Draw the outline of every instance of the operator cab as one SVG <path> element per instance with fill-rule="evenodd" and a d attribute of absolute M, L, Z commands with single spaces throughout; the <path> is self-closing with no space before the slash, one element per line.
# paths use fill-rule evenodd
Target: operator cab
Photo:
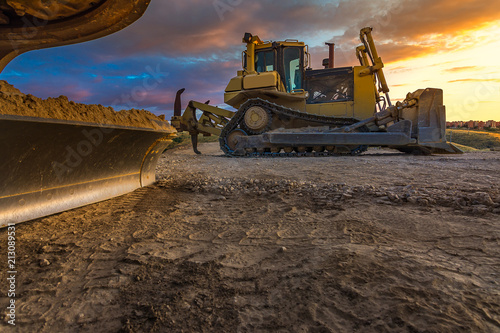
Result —
<path fill-rule="evenodd" d="M 309 64 L 309 55 L 305 44 L 296 40 L 287 40 L 280 42 L 261 42 L 255 45 L 255 71 L 258 73 L 273 72 L 274 71 L 278 72 L 287 93 L 290 93 L 307 91 L 309 96 L 306 104 L 311 104 L 352 101 L 354 98 L 353 94 L 354 90 L 354 80 L 352 67 L 340 68 L 329 68 L 313 70 L 310 68 L 306 68 Z M 244 62 L 244 69 L 247 69 L 247 57 L 245 51 Z M 331 67 L 327 65 L 324 67 Z"/>
<path fill-rule="evenodd" d="M 308 56 L 305 44 L 294 40 L 287 40 L 283 42 L 264 42 L 255 46 L 255 72 L 262 73 L 275 71 L 279 73 L 283 84 L 288 93 L 304 90 L 304 74 Z M 246 50 L 244 58 L 244 69 L 247 70 L 247 61 Z"/>
<path fill-rule="evenodd" d="M 279 43 L 273 43 L 273 47 L 256 51 L 255 58 L 255 70 L 260 73 L 265 72 L 276 71 L 279 73 L 287 92 L 291 92 L 303 89 L 304 57 L 304 46 L 285 46 Z"/>

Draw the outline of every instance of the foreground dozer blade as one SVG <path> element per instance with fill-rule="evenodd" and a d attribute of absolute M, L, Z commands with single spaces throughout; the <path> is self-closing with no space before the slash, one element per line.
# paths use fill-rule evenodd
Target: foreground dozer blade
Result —
<path fill-rule="evenodd" d="M 0 1 L 0 19 L 4 21 L 0 25 L 0 72 L 15 57 L 28 51 L 85 42 L 100 38 L 121 30 L 138 20 L 144 13 L 150 4 L 150 0 L 54 0 L 48 1 L 16 0 Z"/>
<path fill-rule="evenodd" d="M 151 184 L 155 181 L 155 167 L 160 156 L 174 135 L 171 128 L 155 130 L 151 129 L 48 119 L 0 115 L 0 226 L 26 221 L 115 197 Z"/>

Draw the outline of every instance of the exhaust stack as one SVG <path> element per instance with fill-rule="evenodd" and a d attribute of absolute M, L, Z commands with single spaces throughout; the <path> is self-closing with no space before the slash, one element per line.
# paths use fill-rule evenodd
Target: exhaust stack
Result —
<path fill-rule="evenodd" d="M 329 58 L 324 59 L 322 64 L 326 70 L 327 69 L 330 68 L 330 69 L 334 68 L 334 66 L 335 50 L 334 52 L 335 44 L 333 43 L 326 43 L 324 44 L 329 46 Z"/>

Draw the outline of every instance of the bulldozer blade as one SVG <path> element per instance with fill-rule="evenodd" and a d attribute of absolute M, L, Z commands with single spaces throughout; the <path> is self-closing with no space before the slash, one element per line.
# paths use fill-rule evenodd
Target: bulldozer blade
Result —
<path fill-rule="evenodd" d="M 0 185 L 0 226 L 27 221 L 119 196 L 155 182 L 155 167 L 160 156 L 174 135 L 169 127 L 157 130 L 142 128 L 16 116 L 0 115 L 0 122 Z"/>
<path fill-rule="evenodd" d="M 446 137 L 446 110 L 443 104 L 443 92 L 441 89 L 429 88 L 424 89 L 420 89 L 412 93 L 411 97 L 417 99 L 418 103 L 415 106 L 402 110 L 402 117 L 406 119 L 412 119 L 413 128 L 411 133 L 417 133 L 417 146 L 400 147 L 396 149 L 404 151 L 411 151 L 413 148 L 417 150 L 421 148 L 431 153 L 442 154 L 460 154 L 464 152 L 452 144 L 447 142 Z"/>

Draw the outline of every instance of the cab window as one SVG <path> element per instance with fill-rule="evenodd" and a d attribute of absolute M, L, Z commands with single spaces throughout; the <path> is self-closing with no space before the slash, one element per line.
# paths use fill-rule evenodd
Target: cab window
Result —
<path fill-rule="evenodd" d="M 271 51 L 264 51 L 256 52 L 255 67 L 257 72 L 265 72 L 274 71 L 275 69 L 275 53 L 272 49 Z"/>
<path fill-rule="evenodd" d="M 284 65 L 285 83 L 287 91 L 288 92 L 299 89 L 302 89 L 302 80 L 301 57 L 301 52 L 300 48 L 292 47 L 288 47 L 284 49 Z"/>

